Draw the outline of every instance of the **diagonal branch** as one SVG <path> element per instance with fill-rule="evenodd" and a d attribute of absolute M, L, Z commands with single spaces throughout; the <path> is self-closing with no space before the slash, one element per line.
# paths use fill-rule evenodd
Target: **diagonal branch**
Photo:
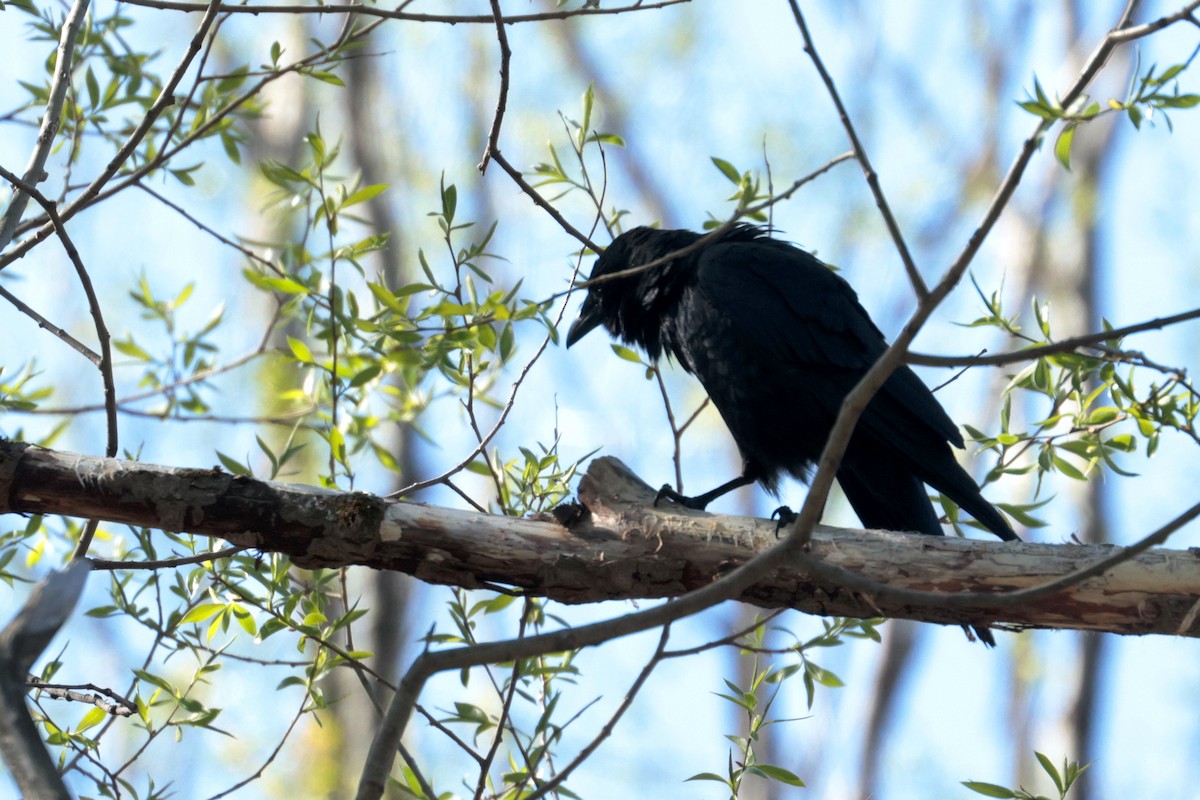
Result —
<path fill-rule="evenodd" d="M 62 28 L 56 55 L 55 70 L 35 147 L 23 177 L 25 184 L 36 185 L 45 179 L 45 166 L 61 123 L 62 110 L 71 81 L 75 43 L 79 29 L 86 16 L 90 0 L 74 0 Z M 0 222 L 0 250 L 6 248 L 11 241 L 30 198 L 29 193 L 20 190 L 15 183 L 10 205 Z"/>
<path fill-rule="evenodd" d="M 967 269 L 1009 202 L 1048 129 L 1054 124 L 1054 120 L 1040 120 L 1023 145 L 997 189 L 979 225 L 969 238 L 962 251 L 931 291 L 921 299 L 909 320 L 886 351 L 867 372 L 843 402 L 820 459 L 804 503 L 791 528 L 791 538 L 802 544 L 806 542 L 821 515 L 839 465 L 854 428 L 870 400 L 904 358 L 914 338 L 936 308 L 961 280 Z M 1088 59 L 1080 73 L 1060 101 L 1067 107 L 1077 99 L 1106 62 L 1113 48 L 1132 39 L 1122 35 L 1129 24 L 1131 8 L 1127 7 L 1119 20 Z"/>
<path fill-rule="evenodd" d="M 880 184 L 878 177 L 859 138 L 834 82 L 817 52 L 797 0 L 788 0 L 804 43 L 804 50 L 812 61 L 837 111 L 839 118 L 851 144 L 854 155 L 864 174 L 866 181 L 899 255 L 918 300 L 923 300 L 928 294 L 928 289 L 916 266 L 902 233 Z"/>

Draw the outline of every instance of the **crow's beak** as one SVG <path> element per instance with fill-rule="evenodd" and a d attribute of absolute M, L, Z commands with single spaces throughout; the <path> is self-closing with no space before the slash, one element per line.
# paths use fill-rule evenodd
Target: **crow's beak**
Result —
<path fill-rule="evenodd" d="M 592 330 L 601 324 L 602 320 L 600 306 L 590 294 L 582 305 L 579 316 L 571 326 L 567 334 L 566 343 L 568 348 L 577 342 Z"/>

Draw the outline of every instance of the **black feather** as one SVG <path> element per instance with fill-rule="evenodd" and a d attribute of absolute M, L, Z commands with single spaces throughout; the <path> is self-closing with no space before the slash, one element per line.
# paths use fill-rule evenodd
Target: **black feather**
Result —
<path fill-rule="evenodd" d="M 792 245 L 770 238 L 762 228 L 741 224 L 689 254 L 631 276 L 592 285 L 568 337 L 568 347 L 599 324 L 625 343 L 640 347 L 653 361 L 667 354 L 700 380 L 731 432 L 745 461 L 744 484 L 756 479 L 773 492 L 784 472 L 806 480 L 821 452 L 844 397 L 888 346 L 847 282 L 812 255 Z M 865 410 L 846 450 L 837 479 L 864 527 L 941 535 L 942 529 L 924 488 L 926 483 L 952 500 L 1003 540 L 1018 538 L 1003 516 L 982 496 L 976 484 L 957 462 L 951 448 L 964 446 L 958 428 L 912 370 L 902 365 L 892 374 Z M 696 242 L 702 235 L 686 230 L 663 231 L 640 227 L 618 236 L 596 262 L 591 279 L 646 264 Z M 701 507 L 718 495 L 710 493 L 697 498 Z"/>

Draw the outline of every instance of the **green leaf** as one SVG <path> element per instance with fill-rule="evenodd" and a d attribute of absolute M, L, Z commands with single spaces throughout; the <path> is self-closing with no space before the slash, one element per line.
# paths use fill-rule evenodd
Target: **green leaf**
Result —
<path fill-rule="evenodd" d="M 1018 103 L 1018 106 L 1030 113 L 1045 119 L 1050 120 L 1057 118 L 1053 112 L 1034 101 L 1023 101 Z"/>
<path fill-rule="evenodd" d="M 302 70 L 302 74 L 305 74 L 318 80 L 329 84 L 341 87 L 345 85 L 342 79 L 332 72 L 320 70 Z"/>
<path fill-rule="evenodd" d="M 341 207 L 343 209 L 369 200 L 379 195 L 387 189 L 389 184 L 374 184 L 360 189 L 352 193 L 342 202 Z"/>
<path fill-rule="evenodd" d="M 1005 787 L 985 782 L 971 781 L 965 781 L 961 783 L 967 788 L 979 794 L 990 797 L 999 798 L 1016 798 L 1020 795 Z"/>
<path fill-rule="evenodd" d="M 1084 473 L 1072 464 L 1061 457 L 1056 455 L 1053 459 L 1054 466 L 1063 474 L 1075 480 L 1085 481 L 1086 477 Z"/>
<path fill-rule="evenodd" d="M 121 353 L 138 359 L 142 361 L 152 361 L 153 359 L 149 353 L 138 345 L 131 339 L 113 340 L 112 345 Z"/>
<path fill-rule="evenodd" d="M 740 186 L 742 177 L 740 172 L 728 161 L 715 157 L 711 157 L 712 162 L 730 182 Z"/>
<path fill-rule="evenodd" d="M 208 619 L 224 610 L 225 604 L 209 603 L 204 603 L 196 606 L 189 610 L 180 621 L 180 624 L 184 624 L 200 622 Z"/>
<path fill-rule="evenodd" d="M 1057 139 L 1055 144 L 1054 151 L 1056 157 L 1065 169 L 1070 170 L 1070 152 L 1076 128 L 1076 124 L 1069 124 L 1062 130 Z"/>
<path fill-rule="evenodd" d="M 628 347 L 615 343 L 610 344 L 614 353 L 623 359 L 641 365 L 645 363 L 635 351 Z"/>
<path fill-rule="evenodd" d="M 824 686 L 832 688 L 840 688 L 845 685 L 835 674 L 818 666 L 811 662 L 806 662 L 805 667 L 807 674 L 811 676 L 816 682 Z"/>
<path fill-rule="evenodd" d="M 594 85 L 590 82 L 587 88 L 583 95 L 583 120 L 580 126 L 578 137 L 578 141 L 581 148 L 586 142 L 586 137 L 591 127 L 591 119 L 594 102 Z"/>
<path fill-rule="evenodd" d="M 308 294 L 309 290 L 307 286 L 290 278 L 264 277 L 261 280 L 264 285 L 277 291 L 289 294 Z"/>
<path fill-rule="evenodd" d="M 457 205 L 457 192 L 455 184 L 451 184 L 442 190 L 442 203 L 443 209 L 442 214 L 447 224 L 452 224 L 454 219 Z"/>
<path fill-rule="evenodd" d="M 1035 751 L 1035 755 L 1044 770 L 1051 778 L 1060 794 L 1064 793 L 1065 787 L 1058 771 L 1054 765 L 1047 756 L 1039 752 Z"/>
<path fill-rule="evenodd" d="M 1143 114 L 1139 108 L 1132 105 L 1128 107 L 1127 112 L 1129 119 L 1136 129 L 1140 129 L 1140 126 L 1143 119 Z"/>
<path fill-rule="evenodd" d="M 104 710 L 96 706 L 86 714 L 75 727 L 75 733 L 80 733 L 105 721 L 108 716 Z"/>
<path fill-rule="evenodd" d="M 224 467 L 233 474 L 238 475 L 248 475 L 252 473 L 247 466 L 228 456 L 217 450 L 216 455 Z"/>
<path fill-rule="evenodd" d="M 1159 84 L 1164 83 L 1174 78 L 1179 74 L 1187 67 L 1187 63 L 1181 63 L 1172 66 L 1165 70 L 1161 76 L 1156 80 Z"/>
<path fill-rule="evenodd" d="M 1108 424 L 1113 422 L 1119 418 L 1122 412 L 1117 407 L 1106 406 L 1093 410 L 1084 421 L 1084 426 L 1092 426 Z"/>
<path fill-rule="evenodd" d="M 241 86 L 245 81 L 249 72 L 249 65 L 243 64 L 217 82 L 216 88 L 217 94 L 227 94 L 232 92 Z"/>
<path fill-rule="evenodd" d="M 789 785 L 799 787 L 805 787 L 805 783 L 797 776 L 793 773 L 781 767 L 765 764 L 756 764 L 752 769 L 756 771 L 765 777 Z"/>
<path fill-rule="evenodd" d="M 602 144 L 609 144 L 620 147 L 625 147 L 625 140 L 619 135 L 611 133 L 594 133 L 589 135 L 585 143 L 589 143 L 594 142 Z"/>
<path fill-rule="evenodd" d="M 288 341 L 289 346 L 296 359 L 304 363 L 313 364 L 317 362 L 308 346 L 302 341 L 293 337 L 289 336 Z"/>
<path fill-rule="evenodd" d="M 98 81 L 90 65 L 86 72 L 85 79 L 86 86 L 90 104 L 93 108 L 97 107 L 100 101 L 100 91 Z"/>
<path fill-rule="evenodd" d="M 723 777 L 714 773 L 699 773 L 686 779 L 685 782 L 690 781 L 713 781 L 728 785 L 727 780 Z"/>
<path fill-rule="evenodd" d="M 376 364 L 364 368 L 354 375 L 350 382 L 350 388 L 356 388 L 364 385 L 378 376 L 382 371 L 381 365 Z"/>
<path fill-rule="evenodd" d="M 1042 520 L 1032 515 L 1029 510 L 1038 508 L 1047 504 L 1050 500 L 1046 500 L 1035 504 L 1025 505 L 1020 505 L 1004 503 L 995 503 L 996 507 L 1003 511 L 1025 527 L 1034 528 L 1043 527 L 1047 524 Z"/>
<path fill-rule="evenodd" d="M 135 668 L 133 672 L 141 680 L 158 687 L 174 695 L 176 691 L 172 685 L 165 679 L 143 670 Z"/>

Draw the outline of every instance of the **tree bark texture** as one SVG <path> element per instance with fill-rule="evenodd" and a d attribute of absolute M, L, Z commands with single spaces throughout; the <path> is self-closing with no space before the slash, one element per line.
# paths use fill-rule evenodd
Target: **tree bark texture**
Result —
<path fill-rule="evenodd" d="M 431 583 L 518 591 L 570 603 L 675 597 L 706 584 L 778 541 L 774 521 L 653 506 L 654 491 L 613 458 L 595 459 L 580 483 L 579 501 L 537 518 L 513 518 L 257 480 L 220 471 L 177 468 L 57 452 L 14 442 L 0 442 L 0 512 L 58 514 L 216 537 L 260 551 L 284 553 L 304 568 L 358 565 L 402 572 Z M 924 603 L 883 602 L 830 581 L 811 578 L 799 566 L 782 561 L 773 574 L 737 599 L 765 608 L 789 607 L 820 615 L 908 618 L 930 622 L 991 624 L 1014 628 L 1068 628 L 1130 634 L 1200 635 L 1200 554 L 1159 548 L 1139 554 L 1103 575 L 1025 604 L 948 609 Z M 893 588 L 945 592 L 1001 592 L 1040 585 L 1114 554 L 1112 545 L 1010 543 L 820 527 L 811 540 L 809 556 Z"/>

